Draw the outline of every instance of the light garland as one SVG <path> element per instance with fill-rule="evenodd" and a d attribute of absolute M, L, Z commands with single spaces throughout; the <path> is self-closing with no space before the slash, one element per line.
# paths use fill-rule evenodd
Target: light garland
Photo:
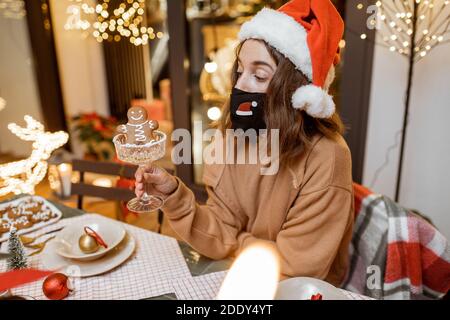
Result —
<path fill-rule="evenodd" d="M 22 140 L 27 141 L 33 141 L 31 154 L 29 158 L 0 165 L 0 196 L 10 193 L 20 194 L 25 193 L 34 194 L 34 188 L 45 176 L 48 166 L 46 161 L 54 150 L 65 144 L 68 140 L 68 134 L 62 130 L 54 133 L 44 131 L 44 126 L 27 114 L 24 118 L 27 125 L 26 127 L 21 127 L 14 123 L 8 124 L 8 129 L 14 134 Z"/>
<path fill-rule="evenodd" d="M 386 1 L 376 1 L 377 10 L 376 19 L 370 21 L 371 25 L 385 26 L 378 28 L 385 46 L 392 52 L 396 52 L 404 56 L 409 57 L 410 53 L 410 45 L 414 46 L 413 49 L 414 61 L 417 61 L 426 56 L 429 51 L 441 43 L 449 41 L 448 37 L 450 34 L 450 0 L 442 0 L 438 6 L 432 1 L 426 0 L 396 0 Z M 416 31 L 415 40 L 411 40 L 413 29 L 414 18 L 416 18 Z M 414 17 L 414 1 L 417 6 L 416 17 Z M 358 4 L 356 7 L 359 11 L 363 8 L 362 4 Z M 364 33 L 360 35 L 361 39 L 367 39 Z"/>
<path fill-rule="evenodd" d="M 82 19 L 81 16 L 82 10 L 80 5 L 79 4 L 83 1 L 81 0 L 72 0 L 70 1 L 75 1 L 77 4 L 69 5 L 67 8 L 66 13 L 70 15 L 69 16 L 66 21 L 64 28 L 67 30 L 87 30 L 91 25 L 89 21 L 87 20 Z M 90 10 L 84 10 L 85 13 L 93 13 L 96 11 L 92 9 L 88 9 Z"/>
<path fill-rule="evenodd" d="M 26 12 L 24 8 L 24 1 L 22 0 L 0 0 L 0 14 L 4 16 L 6 18 L 19 19 L 23 18 L 26 14 Z"/>
<path fill-rule="evenodd" d="M 84 3 L 80 5 L 72 5 L 79 8 L 81 12 L 76 12 L 76 18 L 80 15 L 82 10 L 86 14 L 97 14 L 97 21 L 90 26 L 95 30 L 92 33 L 98 42 L 109 41 L 119 41 L 123 38 L 128 38 L 131 43 L 137 46 L 148 44 L 148 41 L 156 38 L 160 39 L 164 36 L 164 32 L 154 32 L 153 28 L 143 26 L 145 7 L 145 0 L 128 0 L 121 3 L 118 8 L 114 9 L 110 15 L 109 6 L 109 0 L 102 0 L 94 7 Z M 85 30 L 90 27 L 85 24 L 81 28 Z M 79 3 L 81 0 L 77 0 Z"/>
<path fill-rule="evenodd" d="M 401 186 L 406 137 L 411 99 L 415 63 L 427 55 L 428 52 L 438 45 L 450 41 L 450 17 L 449 6 L 450 0 L 428 1 L 430 0 L 385 0 L 383 1 L 377 1 L 374 6 L 367 7 L 367 12 L 373 12 L 375 13 L 366 26 L 376 26 L 381 36 L 384 43 L 380 44 L 386 47 L 392 52 L 396 52 L 406 57 L 408 61 L 407 68 L 407 82 L 404 103 L 404 107 L 402 127 L 399 133 L 401 133 L 401 141 L 399 147 L 399 152 L 395 192 L 395 201 L 399 201 Z M 363 7 L 355 7 L 360 10 Z"/>

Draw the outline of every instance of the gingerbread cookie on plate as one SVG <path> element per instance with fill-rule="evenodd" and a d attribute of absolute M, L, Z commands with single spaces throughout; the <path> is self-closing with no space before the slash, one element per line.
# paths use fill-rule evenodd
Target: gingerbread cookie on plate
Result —
<path fill-rule="evenodd" d="M 43 208 L 44 207 L 44 203 L 42 201 L 30 199 L 29 201 L 26 201 L 19 204 L 23 212 L 24 213 L 29 214 L 27 215 L 34 214 L 40 212 Z"/>
<path fill-rule="evenodd" d="M 35 224 L 33 222 L 28 219 L 28 217 L 24 216 L 21 217 L 17 219 L 12 222 L 12 225 L 18 230 L 26 229 L 31 227 Z"/>
<path fill-rule="evenodd" d="M 51 219 L 56 217 L 57 216 L 48 209 L 45 210 L 34 214 L 30 217 L 30 220 L 34 223 L 45 222 L 50 220 Z"/>
<path fill-rule="evenodd" d="M 2 219 L 0 219 L 0 234 L 6 233 L 9 232 L 10 228 L 11 228 L 11 224 L 10 221 Z"/>
<path fill-rule="evenodd" d="M 10 220 L 14 220 L 19 218 L 23 215 L 22 214 L 20 207 L 10 207 L 7 212 L 7 216 Z"/>
<path fill-rule="evenodd" d="M 0 209 L 0 220 L 1 218 L 4 214 L 8 214 L 8 213 L 11 208 L 11 206 L 8 206 L 2 209 Z"/>

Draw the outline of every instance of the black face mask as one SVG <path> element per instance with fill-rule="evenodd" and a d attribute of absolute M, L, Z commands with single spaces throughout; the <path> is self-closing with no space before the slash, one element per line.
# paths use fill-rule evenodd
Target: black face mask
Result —
<path fill-rule="evenodd" d="M 245 131 L 248 129 L 255 129 L 258 134 L 258 129 L 266 129 L 266 124 L 264 118 L 264 106 L 266 98 L 266 93 L 253 93 L 240 90 L 234 87 L 230 96 L 230 108 L 232 129 L 241 129 Z"/>

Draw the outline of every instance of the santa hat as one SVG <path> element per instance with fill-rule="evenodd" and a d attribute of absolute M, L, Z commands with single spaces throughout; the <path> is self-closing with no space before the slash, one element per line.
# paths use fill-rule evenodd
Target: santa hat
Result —
<path fill-rule="evenodd" d="M 292 96 L 292 104 L 294 108 L 303 110 L 311 116 L 317 118 L 327 118 L 332 116 L 335 111 L 335 105 L 331 97 L 328 93 L 328 89 L 334 78 L 334 67 L 339 61 L 339 42 L 343 34 L 344 24 L 342 19 L 330 0 L 291 0 L 277 10 L 263 8 L 250 20 L 243 24 L 238 35 L 241 41 L 248 39 L 259 39 L 263 40 L 280 52 L 294 64 L 312 83 L 299 87 Z"/>

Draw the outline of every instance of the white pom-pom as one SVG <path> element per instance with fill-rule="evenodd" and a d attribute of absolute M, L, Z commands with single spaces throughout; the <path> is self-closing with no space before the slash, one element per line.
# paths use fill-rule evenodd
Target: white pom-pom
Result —
<path fill-rule="evenodd" d="M 297 89 L 294 93 L 292 97 L 292 106 L 297 109 L 304 110 L 306 113 L 315 118 L 329 118 L 334 114 L 335 110 L 335 105 L 333 101 L 331 96 L 321 88 L 317 86 L 311 84 L 311 85 L 302 86 Z"/>

